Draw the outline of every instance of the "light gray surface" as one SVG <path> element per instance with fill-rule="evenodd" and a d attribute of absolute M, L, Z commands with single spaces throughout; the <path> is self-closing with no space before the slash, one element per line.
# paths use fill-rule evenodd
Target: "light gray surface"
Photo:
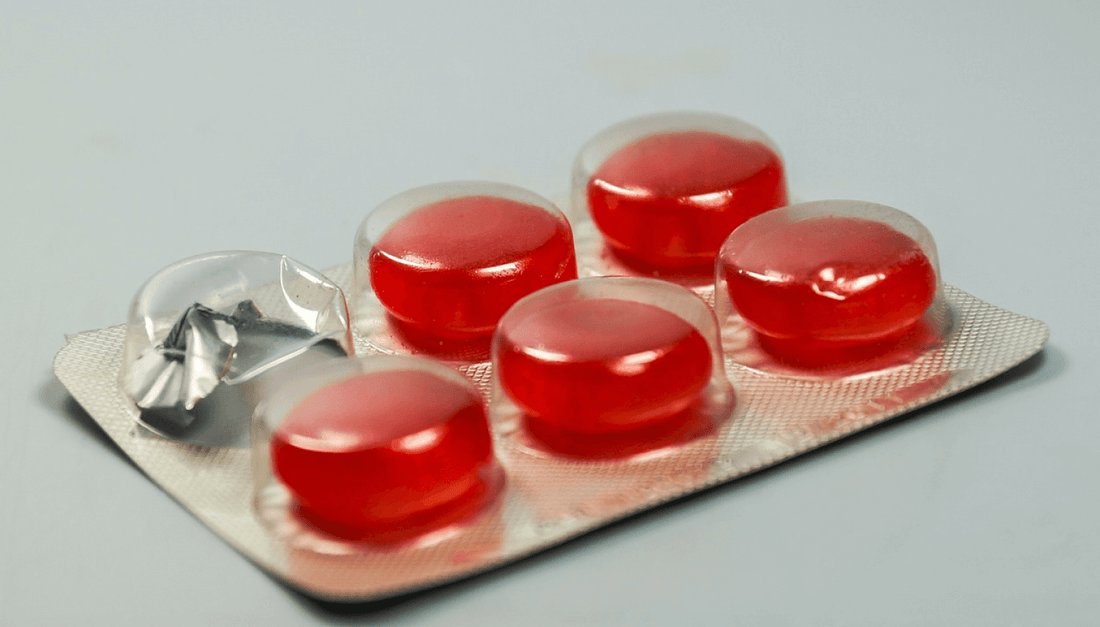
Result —
<path fill-rule="evenodd" d="M 1087 3 L 663 3 L 323 4 L 42 5 L 11 1 L 0 7 L 0 203 L 6 276 L 0 402 L 0 625 L 356 624 L 720 624 L 911 625 L 1095 624 L 1100 616 L 1100 428 L 1097 393 L 1100 129 L 1099 5 Z M 123 460 L 50 376 L 50 361 L 68 333 L 120 323 L 139 283 L 164 265 L 199 252 L 231 248 L 279 251 L 321 268 L 348 261 L 354 228 L 372 205 L 411 186 L 455 178 L 500 179 L 553 197 L 566 194 L 573 153 L 594 132 L 632 115 L 670 109 L 700 109 L 734 114 L 767 130 L 785 152 L 793 192 L 802 199 L 853 197 L 897 206 L 925 222 L 937 239 L 945 279 L 985 300 L 1050 323 L 1053 337 L 1045 353 L 1001 381 L 778 469 L 647 515 L 493 574 L 384 607 L 333 609 L 289 593 L 223 544 Z"/>

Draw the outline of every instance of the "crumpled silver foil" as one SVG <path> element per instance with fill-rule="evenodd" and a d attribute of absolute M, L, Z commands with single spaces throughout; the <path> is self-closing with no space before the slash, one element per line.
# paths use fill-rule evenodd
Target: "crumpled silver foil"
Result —
<path fill-rule="evenodd" d="M 247 323 L 235 315 L 223 314 L 197 303 L 187 309 L 172 328 L 162 344 L 146 347 L 127 374 L 123 385 L 140 409 L 167 409 L 179 406 L 188 411 L 193 409 L 198 401 L 206 397 L 229 372 L 238 342 L 237 327 Z M 239 304 L 236 308 L 255 318 L 261 317 L 250 300 Z"/>

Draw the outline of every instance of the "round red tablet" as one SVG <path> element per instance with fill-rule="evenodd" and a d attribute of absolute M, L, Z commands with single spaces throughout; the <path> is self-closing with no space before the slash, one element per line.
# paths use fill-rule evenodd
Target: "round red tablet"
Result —
<path fill-rule="evenodd" d="M 493 350 L 501 389 L 522 409 L 527 419 L 549 428 L 579 434 L 612 434 L 642 428 L 674 417 L 695 403 L 710 381 L 715 362 L 711 347 L 701 330 L 672 311 L 654 304 L 586 291 L 585 287 L 617 279 L 588 279 L 541 292 L 518 304 L 502 321 Z M 684 297 L 705 310 L 705 304 L 684 289 Z M 676 288 L 665 283 L 661 289 Z"/>
<path fill-rule="evenodd" d="M 492 466 L 493 454 L 484 406 L 478 392 L 457 374 L 432 371 L 443 366 L 398 364 L 396 368 L 358 373 L 315 390 L 291 408 L 271 434 L 270 455 L 272 472 L 289 490 L 307 519 L 319 522 L 322 526 L 353 530 L 393 527 L 447 510 L 466 500 L 483 495 L 486 470 Z"/>
<path fill-rule="evenodd" d="M 447 184 L 411 191 L 384 204 L 367 218 L 360 236 L 369 239 L 369 252 L 356 264 L 367 266 L 366 281 L 398 330 L 416 347 L 429 351 L 448 342 L 483 339 L 487 342 L 501 316 L 517 300 L 541 288 L 578 277 L 571 229 L 564 215 L 549 202 L 521 189 L 489 184 Z"/>
<path fill-rule="evenodd" d="M 583 201 L 610 248 L 629 265 L 644 271 L 712 271 L 715 257 L 725 238 L 745 220 L 787 203 L 787 191 L 783 161 L 767 137 L 757 129 L 732 118 L 695 114 L 677 114 L 639 119 L 610 129 L 587 145 L 578 161 L 577 178 L 584 181 Z"/>
<path fill-rule="evenodd" d="M 881 341 L 904 333 L 921 319 L 936 298 L 939 282 L 935 250 L 929 232 L 912 217 L 886 206 L 845 201 L 827 201 L 787 207 L 750 220 L 733 233 L 722 249 L 717 269 L 733 307 L 750 326 L 770 340 L 806 342 L 807 346 L 848 345 Z"/>

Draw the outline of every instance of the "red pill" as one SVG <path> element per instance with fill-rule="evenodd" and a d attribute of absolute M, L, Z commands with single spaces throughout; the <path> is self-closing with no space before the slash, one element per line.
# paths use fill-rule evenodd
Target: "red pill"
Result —
<path fill-rule="evenodd" d="M 739 225 L 753 216 L 788 203 L 783 161 L 774 150 L 762 142 L 706 131 L 679 131 L 648 136 L 624 147 L 607 158 L 587 182 L 587 199 L 592 218 L 611 248 L 627 263 L 649 270 L 712 270 L 715 257 L 724 240 Z"/>
<path fill-rule="evenodd" d="M 483 471 L 491 467 L 493 455 L 485 411 L 480 396 L 473 388 L 418 370 L 392 370 L 361 374 L 315 391 L 292 410 L 271 437 L 270 454 L 273 472 L 294 496 L 307 519 L 319 521 L 327 527 L 355 530 L 390 527 L 447 510 L 468 499 L 483 495 Z"/>
<path fill-rule="evenodd" d="M 370 282 L 376 296 L 395 321 L 411 335 L 448 340 L 464 340 L 490 337 L 501 316 L 517 300 L 541 288 L 578 277 L 571 228 L 561 212 L 495 196 L 469 196 L 442 201 L 415 209 L 392 224 L 374 244 L 369 257 Z"/>
<path fill-rule="evenodd" d="M 938 273 L 933 261 L 917 241 L 888 224 L 872 219 L 826 215 L 791 222 L 779 214 L 769 214 L 738 229 L 723 248 L 719 264 L 732 304 L 748 324 L 761 334 L 775 340 L 848 344 L 874 342 L 896 336 L 913 327 L 933 303 L 938 287 Z"/>
<path fill-rule="evenodd" d="M 509 314 L 502 323 L 495 349 L 496 365 L 502 388 L 525 412 L 527 419 L 555 429 L 581 434 L 608 434 L 646 427 L 675 416 L 693 404 L 709 382 L 712 369 L 712 351 L 700 331 L 680 317 L 657 306 L 627 300 L 604 298 L 579 298 L 532 309 L 514 318 Z"/>

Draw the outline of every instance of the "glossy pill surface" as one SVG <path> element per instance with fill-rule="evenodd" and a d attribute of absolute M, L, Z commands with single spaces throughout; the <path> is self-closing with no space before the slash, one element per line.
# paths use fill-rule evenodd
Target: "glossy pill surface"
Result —
<path fill-rule="evenodd" d="M 271 437 L 270 455 L 273 472 L 294 496 L 307 518 L 346 529 L 388 528 L 456 505 L 464 500 L 481 495 L 483 471 L 491 466 L 493 458 L 491 442 L 482 400 L 474 389 L 423 371 L 393 370 L 361 374 L 315 391 L 290 411 Z"/>
<path fill-rule="evenodd" d="M 651 304 L 610 298 L 581 298 L 534 309 L 519 317 L 502 323 L 495 350 L 498 375 L 505 393 L 525 411 L 528 421 L 537 421 L 545 427 L 581 434 L 603 434 L 627 431 L 666 420 L 689 407 L 707 385 L 713 368 L 710 347 L 697 329 L 673 313 Z"/>
<path fill-rule="evenodd" d="M 369 257 L 370 281 L 376 296 L 398 325 L 414 336 L 454 340 L 489 337 L 503 313 L 519 299 L 536 290 L 577 276 L 572 232 L 564 216 L 541 207 L 494 196 L 473 196 L 449 199 L 415 209 L 392 224 L 374 244 Z"/>
<path fill-rule="evenodd" d="M 824 215 L 786 223 L 776 219 L 749 223 L 734 233 L 723 249 L 719 265 L 732 305 L 748 324 L 767 337 L 782 340 L 843 343 L 873 342 L 902 333 L 919 321 L 935 299 L 939 280 L 934 262 L 917 241 L 888 224 L 876 220 L 833 215 Z"/>
<path fill-rule="evenodd" d="M 709 273 L 722 242 L 738 226 L 751 217 L 787 203 L 787 190 L 783 163 L 778 154 L 763 142 L 714 132 L 689 130 L 650 135 L 626 146 L 606 158 L 587 183 L 587 201 L 592 218 L 610 246 L 623 260 L 644 270 L 701 270 Z"/>

